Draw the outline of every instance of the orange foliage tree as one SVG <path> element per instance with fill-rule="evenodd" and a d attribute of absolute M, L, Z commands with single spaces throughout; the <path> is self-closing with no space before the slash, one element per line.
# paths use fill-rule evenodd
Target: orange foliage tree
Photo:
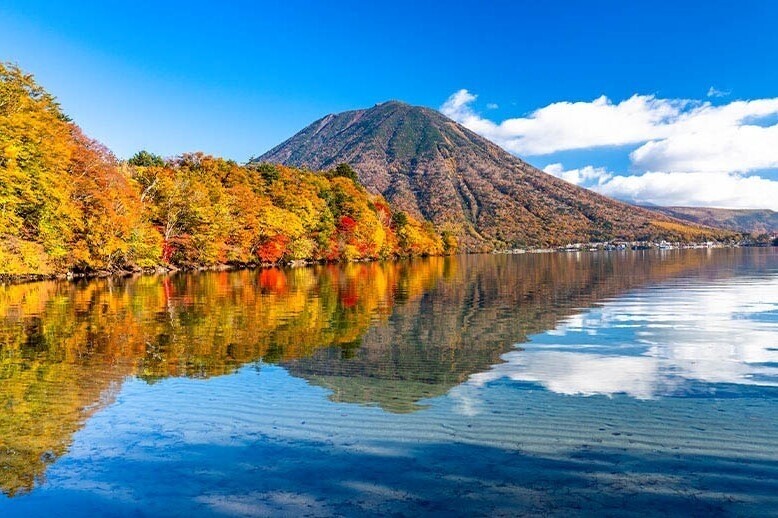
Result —
<path fill-rule="evenodd" d="M 0 64 L 0 274 L 84 272 L 130 270 L 160 266 L 197 267 L 224 264 L 273 263 L 296 260 L 367 260 L 397 256 L 442 254 L 444 247 L 440 234 L 430 225 L 405 217 L 401 226 L 384 198 L 369 193 L 358 183 L 356 172 L 345 163 L 322 173 L 269 164 L 245 166 L 201 153 L 189 153 L 167 160 L 143 150 L 126 162 L 119 162 L 106 147 L 84 135 L 62 112 L 56 100 L 14 65 Z"/>

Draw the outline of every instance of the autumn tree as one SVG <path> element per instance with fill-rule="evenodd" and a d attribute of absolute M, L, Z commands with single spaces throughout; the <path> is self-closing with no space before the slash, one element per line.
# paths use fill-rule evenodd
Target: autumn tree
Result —
<path fill-rule="evenodd" d="M 358 182 L 356 172 L 346 163 L 326 172 L 315 172 L 266 163 L 246 166 L 201 153 L 188 153 L 166 160 L 143 149 L 122 164 L 104 145 L 88 137 L 62 113 L 54 98 L 14 65 L 0 63 L 0 263 L 5 273 L 34 273 L 114 271 L 170 265 L 192 267 L 226 264 L 274 263 L 293 260 L 364 260 L 397 256 L 437 254 L 454 249 L 453 235 L 443 241 L 434 228 L 401 212 L 394 212 L 382 197 L 368 193 Z"/>

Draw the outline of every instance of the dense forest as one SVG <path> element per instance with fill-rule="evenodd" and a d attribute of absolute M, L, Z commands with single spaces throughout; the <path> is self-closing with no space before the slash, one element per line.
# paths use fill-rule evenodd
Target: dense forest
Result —
<path fill-rule="evenodd" d="M 142 151 L 127 161 L 119 161 L 105 146 L 88 137 L 63 113 L 55 98 L 15 65 L 0 63 L 0 274 L 52 274 L 130 271 L 163 267 L 192 268 L 226 265 L 251 265 L 303 260 L 331 261 L 442 254 L 456 250 L 456 240 L 451 236 L 438 234 L 432 225 L 402 212 L 393 212 L 381 196 L 368 193 L 357 181 L 355 172 L 345 163 L 322 173 L 270 164 L 244 165 L 199 153 L 190 153 L 167 159 Z"/>

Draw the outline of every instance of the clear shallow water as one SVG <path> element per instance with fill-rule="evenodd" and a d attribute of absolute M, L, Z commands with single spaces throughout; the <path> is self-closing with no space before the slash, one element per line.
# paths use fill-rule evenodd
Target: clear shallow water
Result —
<path fill-rule="evenodd" d="M 155 277 L 82 283 L 35 283 L 0 288 L 0 490 L 0 515 L 269 515 L 358 515 L 362 514 L 513 515 L 778 515 L 778 253 L 777 249 L 439 258 L 403 263 Z"/>

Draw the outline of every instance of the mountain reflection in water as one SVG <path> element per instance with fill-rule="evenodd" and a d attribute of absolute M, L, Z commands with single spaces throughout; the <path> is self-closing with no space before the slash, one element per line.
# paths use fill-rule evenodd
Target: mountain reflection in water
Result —
<path fill-rule="evenodd" d="M 137 378 L 151 384 L 170 376 L 205 378 L 232 373 L 245 364 L 278 363 L 293 375 L 331 390 L 331 400 L 380 406 L 386 412 L 407 413 L 425 408 L 422 400 L 448 393 L 467 401 L 469 412 L 477 412 L 477 392 L 482 385 L 503 378 L 538 383 L 555 392 L 586 395 L 624 393 L 648 399 L 692 389 L 701 382 L 775 385 L 776 381 L 776 251 L 698 250 L 661 253 L 544 254 L 519 256 L 465 256 L 397 262 L 95 280 L 86 282 L 47 282 L 0 286 L 0 448 L 0 487 L 8 496 L 31 490 L 50 464 L 66 451 L 74 435 L 89 417 L 111 402 L 127 378 Z M 759 313 L 765 318 L 738 325 L 741 312 Z M 695 296 L 672 301 L 673 283 Z M 735 276 L 742 271 L 760 272 L 759 283 Z M 694 282 L 701 279 L 708 287 L 695 291 Z M 611 302 L 627 293 L 627 301 Z M 616 333 L 604 341 L 603 333 Z"/>

